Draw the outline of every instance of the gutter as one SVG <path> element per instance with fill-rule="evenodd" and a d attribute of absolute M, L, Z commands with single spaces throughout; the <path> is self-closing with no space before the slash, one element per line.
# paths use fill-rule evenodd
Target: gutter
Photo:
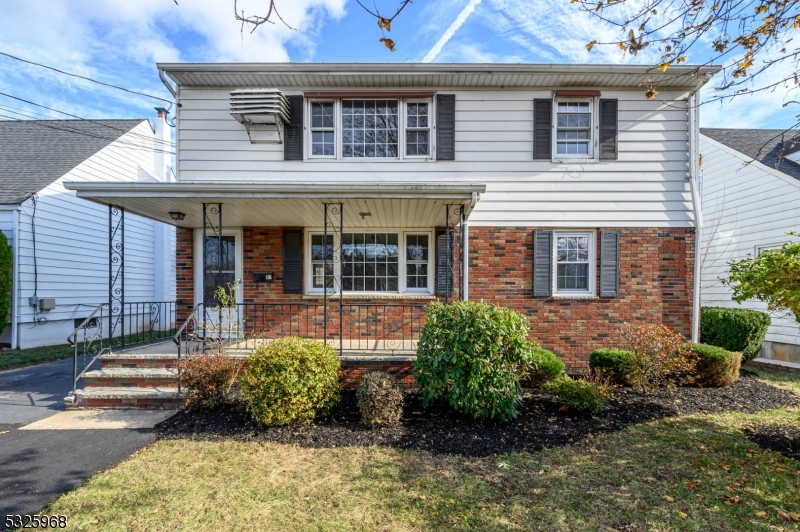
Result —
<path fill-rule="evenodd" d="M 689 176 L 696 233 L 695 240 L 694 277 L 692 323 L 692 341 L 696 343 L 700 341 L 700 337 L 701 279 L 702 233 L 703 221 L 699 177 L 699 108 L 697 102 L 698 98 L 697 89 L 690 93 L 688 102 L 689 106 L 690 160 Z"/>
<path fill-rule="evenodd" d="M 165 77 L 165 73 L 163 68 L 159 67 L 158 69 L 159 77 L 167 89 L 173 97 L 177 102 L 177 94 L 176 90 L 172 87 Z"/>

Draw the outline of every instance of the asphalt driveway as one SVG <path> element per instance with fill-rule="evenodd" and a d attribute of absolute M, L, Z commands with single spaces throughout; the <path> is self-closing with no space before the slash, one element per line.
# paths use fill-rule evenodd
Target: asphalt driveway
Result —
<path fill-rule="evenodd" d="M 4 520 L 5 515 L 22 515 L 38 513 L 49 503 L 65 492 L 81 484 L 88 478 L 99 471 L 112 467 L 156 438 L 153 429 L 33 430 L 18 430 L 23 426 L 59 413 L 64 410 L 63 399 L 71 391 L 72 360 L 67 359 L 46 364 L 0 372 L 0 519 Z"/>

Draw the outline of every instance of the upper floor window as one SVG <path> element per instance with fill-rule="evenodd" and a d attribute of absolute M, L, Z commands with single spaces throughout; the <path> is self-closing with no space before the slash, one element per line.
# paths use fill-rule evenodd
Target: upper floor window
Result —
<path fill-rule="evenodd" d="M 381 159 L 426 158 L 431 156 L 431 101 L 409 101 L 402 99 L 344 99 L 332 101 L 310 101 L 309 138 L 309 158 L 338 158 L 343 159 L 360 158 Z"/>
<path fill-rule="evenodd" d="M 556 101 L 556 156 L 592 157 L 592 107 L 589 101 Z"/>
<path fill-rule="evenodd" d="M 429 104 L 426 102 L 408 102 L 406 108 L 407 112 L 406 121 L 406 156 L 429 156 Z"/>
<path fill-rule="evenodd" d="M 343 158 L 358 157 L 378 158 L 389 157 L 393 158 L 398 156 L 398 100 L 343 100 L 342 105 L 342 154 Z"/>
<path fill-rule="evenodd" d="M 317 156 L 326 156 L 331 157 L 336 155 L 335 150 L 335 107 L 334 102 L 313 102 L 311 105 L 311 139 L 312 155 Z"/>

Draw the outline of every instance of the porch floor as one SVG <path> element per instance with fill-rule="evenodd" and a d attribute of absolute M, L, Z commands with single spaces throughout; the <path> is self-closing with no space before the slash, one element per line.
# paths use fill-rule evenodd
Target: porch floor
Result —
<path fill-rule="evenodd" d="M 342 358 L 346 360 L 354 358 L 361 360 L 415 360 L 417 351 L 413 348 L 411 341 L 393 341 L 377 340 L 373 341 L 345 339 Z M 177 357 L 178 347 L 173 341 L 168 341 L 149 345 L 121 350 L 101 356 L 100 359 L 129 359 L 133 360 L 155 358 L 163 359 Z M 231 356 L 239 358 L 246 358 L 250 352 L 262 343 L 268 343 L 273 340 L 241 340 L 230 346 Z M 339 340 L 333 339 L 327 343 L 339 353 Z"/>

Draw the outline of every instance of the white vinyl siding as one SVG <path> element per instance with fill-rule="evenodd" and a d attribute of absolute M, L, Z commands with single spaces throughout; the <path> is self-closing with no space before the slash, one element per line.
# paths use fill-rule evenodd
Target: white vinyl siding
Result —
<path fill-rule="evenodd" d="M 435 161 L 435 129 L 431 131 L 431 157 L 412 160 L 370 159 L 283 161 L 283 145 L 251 144 L 243 126 L 229 116 L 228 104 L 230 88 L 208 89 L 181 87 L 179 117 L 180 177 L 181 181 L 314 182 L 378 181 L 383 182 L 453 182 L 486 184 L 487 189 L 469 217 L 472 226 L 647 227 L 689 227 L 694 225 L 688 179 L 688 121 L 686 93 L 664 90 L 657 101 L 647 101 L 642 90 L 602 90 L 602 97 L 619 99 L 619 159 L 614 161 L 559 163 L 532 160 L 533 126 L 533 98 L 552 98 L 550 90 L 437 90 L 444 94 L 456 94 L 455 161 Z M 287 95 L 300 92 L 286 90 Z"/>
<path fill-rule="evenodd" d="M 759 249 L 778 247 L 789 240 L 798 241 L 798 237 L 789 237 L 786 233 L 800 228 L 800 181 L 742 155 L 701 134 L 702 172 L 703 240 L 701 288 L 702 305 L 765 310 L 766 304 L 749 300 L 741 305 L 731 300 L 731 291 L 718 280 L 728 275 L 728 261 L 755 255 Z M 767 341 L 800 345 L 800 327 L 793 318 L 775 314 L 766 337 Z"/>
<path fill-rule="evenodd" d="M 133 149 L 131 144 L 142 145 L 141 135 L 153 136 L 149 124 L 145 122 L 103 149 L 38 193 L 35 217 L 36 249 L 36 268 L 38 272 L 38 297 L 56 298 L 56 308 L 46 313 L 35 313 L 27 298 L 34 295 L 34 261 L 32 224 L 33 208 L 30 201 L 23 203 L 20 214 L 20 232 L 18 240 L 20 296 L 20 341 L 22 348 L 64 342 L 74 326 L 73 319 L 88 316 L 97 305 L 108 301 L 108 208 L 76 197 L 74 192 L 68 191 L 63 186 L 64 181 L 154 181 L 154 154 L 153 150 Z M 157 264 L 155 259 L 154 236 L 156 230 L 161 230 L 164 225 L 126 212 L 125 219 L 125 302 L 155 302 L 155 268 L 165 268 L 164 276 L 171 288 L 164 299 L 174 301 L 174 231 L 168 231 L 172 239 L 166 264 Z M 36 317 L 45 318 L 46 322 L 33 326 Z"/>

